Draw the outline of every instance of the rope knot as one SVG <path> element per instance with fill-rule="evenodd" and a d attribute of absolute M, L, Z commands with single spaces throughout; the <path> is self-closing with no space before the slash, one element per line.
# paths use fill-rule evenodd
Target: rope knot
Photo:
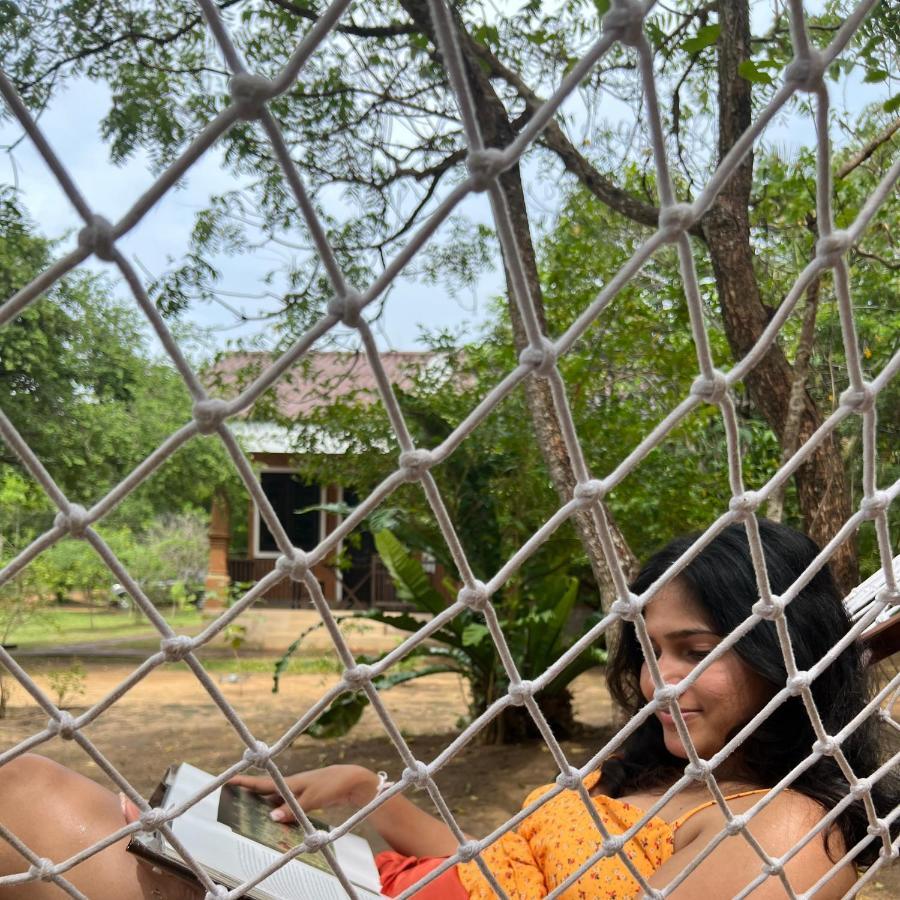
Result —
<path fill-rule="evenodd" d="M 830 267 L 834 266 L 849 247 L 851 242 L 849 233 L 840 229 L 828 235 L 821 236 L 816 243 L 816 257 Z"/>
<path fill-rule="evenodd" d="M 868 520 L 874 519 L 880 514 L 886 511 L 890 504 L 890 498 L 887 492 L 883 490 L 877 490 L 869 497 L 864 497 L 860 505 L 860 509 L 864 517 Z"/>
<path fill-rule="evenodd" d="M 193 648 L 193 640 L 189 637 L 185 635 L 175 635 L 177 636 L 163 638 L 160 643 L 160 648 L 167 662 L 177 662 L 182 660 Z"/>
<path fill-rule="evenodd" d="M 77 239 L 79 247 L 90 252 L 103 261 L 110 262 L 115 258 L 116 250 L 114 243 L 112 225 L 105 217 L 95 214 L 87 225 L 79 231 Z"/>
<path fill-rule="evenodd" d="M 293 548 L 291 555 L 283 555 L 278 558 L 276 562 L 276 569 L 286 575 L 293 581 L 298 582 L 304 580 L 309 570 L 309 564 L 307 554 L 298 548 Z"/>
<path fill-rule="evenodd" d="M 209 398 L 195 402 L 192 412 L 195 424 L 199 433 L 203 435 L 210 435 L 216 431 L 228 413 L 228 403 L 220 398 Z"/>
<path fill-rule="evenodd" d="M 743 494 L 734 496 L 729 500 L 729 510 L 737 514 L 738 520 L 742 521 L 750 518 L 759 505 L 759 498 L 757 493 L 752 491 L 745 491 Z"/>
<path fill-rule="evenodd" d="M 348 288 L 343 295 L 330 299 L 327 308 L 328 314 L 335 316 L 346 328 L 357 328 L 360 323 L 362 310 L 364 306 L 363 296 L 356 290 L 352 288 Z"/>
<path fill-rule="evenodd" d="M 684 773 L 686 776 L 697 782 L 706 781 L 711 771 L 711 767 L 706 760 L 698 760 L 696 763 L 692 762 L 685 768 Z"/>
<path fill-rule="evenodd" d="M 658 223 L 661 230 L 668 241 L 673 242 L 692 225 L 695 219 L 695 213 L 692 205 L 687 203 L 676 203 L 660 209 Z"/>
<path fill-rule="evenodd" d="M 860 414 L 867 412 L 874 408 L 877 393 L 869 382 L 864 382 L 862 388 L 858 390 L 853 388 L 849 388 L 840 395 L 840 405 L 848 407 Z"/>
<path fill-rule="evenodd" d="M 482 192 L 488 189 L 494 180 L 508 165 L 505 153 L 497 148 L 483 148 L 469 151 L 466 162 L 473 184 L 473 191 Z"/>
<path fill-rule="evenodd" d="M 604 855 L 611 856 L 621 851 L 625 844 L 625 838 L 621 835 L 611 835 L 602 841 L 602 850 Z"/>
<path fill-rule="evenodd" d="M 223 900 L 227 897 L 229 890 L 223 886 L 219 885 L 215 885 L 212 891 L 207 891 L 203 900 Z"/>
<path fill-rule="evenodd" d="M 878 591 L 875 596 L 876 603 L 877 602 L 895 606 L 900 605 L 900 589 L 896 588 L 891 588 L 887 586 Z"/>
<path fill-rule="evenodd" d="M 803 690 L 809 687 L 811 680 L 809 673 L 805 671 L 801 671 L 791 676 L 787 679 L 786 686 L 789 694 L 793 697 L 799 696 Z"/>
<path fill-rule="evenodd" d="M 512 705 L 518 706 L 522 706 L 528 698 L 533 695 L 533 683 L 529 680 L 523 680 L 508 687 L 508 693 L 511 698 Z"/>
<path fill-rule="evenodd" d="M 828 735 L 822 740 L 817 740 L 813 745 L 812 749 L 814 753 L 819 753 L 825 756 L 834 756 L 840 746 L 839 742 L 832 736 Z"/>
<path fill-rule="evenodd" d="M 853 785 L 849 791 L 855 800 L 859 800 L 861 799 L 870 792 L 872 785 L 870 778 L 859 778 Z"/>
<path fill-rule="evenodd" d="M 85 508 L 79 504 L 70 504 L 67 512 L 60 511 L 54 518 L 54 526 L 62 529 L 68 532 L 72 537 L 82 539 L 89 524 L 88 514 Z"/>
<path fill-rule="evenodd" d="M 78 728 L 74 718 L 66 710 L 61 710 L 58 716 L 50 719 L 47 726 L 48 730 L 54 734 L 59 736 L 64 740 L 69 740 L 73 739 Z"/>
<path fill-rule="evenodd" d="M 398 461 L 400 468 L 403 470 L 406 480 L 410 482 L 414 482 L 420 480 L 435 462 L 433 455 L 430 450 L 422 449 L 414 449 L 400 453 Z"/>
<path fill-rule="evenodd" d="M 56 874 L 56 868 L 53 862 L 47 858 L 41 858 L 29 867 L 28 874 L 33 877 L 43 881 L 50 881 L 52 876 Z"/>
<path fill-rule="evenodd" d="M 660 706 L 669 706 L 677 701 L 679 694 L 675 685 L 665 685 L 661 688 L 657 688 L 654 692 L 654 698 Z"/>
<path fill-rule="evenodd" d="M 459 592 L 457 596 L 458 601 L 467 608 L 475 612 L 483 612 L 487 605 L 489 597 L 486 587 L 482 581 L 475 580 L 471 586 L 464 586 Z"/>
<path fill-rule="evenodd" d="M 606 483 L 599 479 L 591 479 L 584 482 L 580 482 L 574 487 L 573 497 L 580 509 L 589 507 L 604 497 L 608 490 Z"/>
<path fill-rule="evenodd" d="M 639 43 L 643 35 L 643 26 L 644 12 L 641 4 L 630 0 L 613 0 L 613 5 L 603 17 L 601 23 L 602 31 L 609 34 L 613 39 L 630 46 L 634 46 Z"/>
<path fill-rule="evenodd" d="M 695 379 L 690 389 L 691 393 L 700 397 L 708 403 L 717 405 L 722 402 L 728 390 L 728 384 L 726 376 L 720 370 L 713 370 L 712 376 L 708 378 L 702 375 Z"/>
<path fill-rule="evenodd" d="M 271 749 L 267 744 L 261 741 L 257 740 L 252 747 L 248 747 L 243 754 L 243 760 L 253 766 L 260 768 L 264 768 L 271 758 Z"/>
<path fill-rule="evenodd" d="M 324 847 L 331 842 L 331 837 L 329 833 L 323 830 L 316 830 L 304 836 L 304 843 L 308 852 L 312 853 L 320 851 Z"/>
<path fill-rule="evenodd" d="M 642 609 L 642 605 L 640 600 L 635 594 L 630 594 L 626 597 L 617 598 L 611 605 L 609 611 L 617 616 L 624 621 L 633 622 L 637 619 Z"/>
<path fill-rule="evenodd" d="M 733 815 L 728 821 L 725 826 L 725 832 L 730 836 L 735 836 L 741 832 L 746 826 L 748 821 L 746 815 Z"/>
<path fill-rule="evenodd" d="M 795 86 L 796 90 L 813 93 L 823 86 L 823 78 L 825 70 L 825 61 L 823 55 L 818 50 L 810 50 L 809 55 L 802 58 L 795 58 L 786 68 L 784 74 L 785 83 Z"/>
<path fill-rule="evenodd" d="M 867 834 L 880 837 L 888 841 L 891 840 L 890 828 L 885 820 L 877 817 L 874 825 L 871 824 L 867 826 Z"/>
<path fill-rule="evenodd" d="M 479 844 L 477 841 L 472 840 L 461 843 L 458 847 L 457 852 L 458 857 L 461 862 L 470 862 L 476 856 L 479 851 Z"/>
<path fill-rule="evenodd" d="M 530 345 L 522 350 L 519 356 L 519 363 L 529 367 L 538 375 L 545 377 L 552 375 L 557 359 L 557 354 L 555 346 L 551 340 L 546 337 L 540 337 L 540 346 Z"/>
<path fill-rule="evenodd" d="M 578 789 L 582 782 L 581 773 L 576 769 L 570 766 L 568 772 L 561 772 L 555 779 L 556 784 L 564 789 L 573 791 Z"/>
<path fill-rule="evenodd" d="M 345 670 L 343 680 L 346 685 L 351 689 L 357 691 L 362 689 L 366 684 L 371 682 L 372 672 L 372 666 L 364 664 L 358 664 Z"/>
<path fill-rule="evenodd" d="M 229 84 L 229 89 L 232 99 L 240 117 L 245 120 L 251 120 L 260 118 L 265 108 L 265 103 L 275 95 L 274 85 L 270 80 L 261 75 L 249 73 L 240 73 L 231 77 Z"/>
<path fill-rule="evenodd" d="M 762 868 L 764 872 L 771 877 L 779 877 L 783 872 L 783 867 L 779 862 L 766 863 Z"/>
<path fill-rule="evenodd" d="M 412 766 L 405 768 L 401 777 L 404 782 L 412 785 L 421 790 L 427 788 L 430 777 L 428 766 L 423 762 L 416 760 Z"/>
<path fill-rule="evenodd" d="M 761 618 L 768 621 L 773 621 L 783 614 L 785 606 L 784 602 L 780 597 L 772 596 L 770 601 L 766 601 L 761 599 L 754 604 L 752 608 L 752 612 Z"/>
<path fill-rule="evenodd" d="M 140 818 L 140 822 L 143 830 L 149 832 L 158 830 L 168 819 L 167 811 L 163 808 L 155 807 L 141 813 Z"/>

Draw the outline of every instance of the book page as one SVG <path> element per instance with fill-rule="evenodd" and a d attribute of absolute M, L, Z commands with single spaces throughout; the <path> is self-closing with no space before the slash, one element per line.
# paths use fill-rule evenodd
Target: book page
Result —
<path fill-rule="evenodd" d="M 196 860 L 211 871 L 226 876 L 231 887 L 250 879 L 279 858 L 280 853 L 237 834 L 226 832 L 217 823 L 207 823 L 182 817 L 173 822 L 173 829 L 177 837 L 184 842 Z M 249 896 L 270 897 L 274 900 L 347 900 L 347 895 L 335 876 L 292 859 L 260 883 Z M 382 896 L 359 885 L 357 892 L 363 900 L 378 900 Z"/>
<path fill-rule="evenodd" d="M 226 784 L 221 788 L 217 818 L 219 822 L 228 826 L 234 832 L 281 853 L 287 852 L 304 841 L 305 833 L 299 824 L 274 822 L 269 816 L 271 807 L 258 795 L 244 788 Z M 380 890 L 380 882 L 371 849 L 364 839 L 352 834 L 337 839 L 331 846 L 343 871 L 351 882 L 374 891 Z M 331 873 L 331 869 L 322 853 L 301 854 L 298 859 L 316 868 Z M 312 824 L 319 830 L 330 831 L 330 826 L 311 817 Z"/>

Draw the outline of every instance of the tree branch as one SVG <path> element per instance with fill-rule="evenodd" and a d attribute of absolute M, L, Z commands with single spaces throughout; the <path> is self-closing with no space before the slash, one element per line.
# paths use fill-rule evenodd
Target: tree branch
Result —
<path fill-rule="evenodd" d="M 419 29 L 412 23 L 405 24 L 398 22 L 383 26 L 360 26 L 353 24 L 345 25 L 339 24 L 334 26 L 333 30 L 338 33 L 360 37 L 377 38 L 385 38 L 419 33 Z M 300 18 L 310 21 L 317 21 L 321 15 L 315 10 L 302 7 L 289 0 L 266 0 L 270 3 Z"/>
<path fill-rule="evenodd" d="M 542 132 L 541 143 L 557 155 L 565 167 L 570 172 L 602 202 L 615 211 L 637 223 L 653 228 L 658 227 L 659 209 L 637 198 L 620 188 L 598 170 L 572 143 L 555 120 L 551 120 Z M 544 100 L 533 91 L 516 72 L 510 69 L 495 56 L 490 49 L 479 43 L 464 31 L 460 36 L 466 51 L 487 65 L 490 74 L 504 81 L 513 88 L 526 105 L 527 116 L 520 116 L 515 122 L 523 126 L 544 105 Z M 690 232 L 701 237 L 700 228 L 696 226 Z"/>
<path fill-rule="evenodd" d="M 882 145 L 891 139 L 900 128 L 900 117 L 898 117 L 856 153 L 847 160 L 835 173 L 835 179 L 842 179 L 846 177 L 870 157 Z"/>

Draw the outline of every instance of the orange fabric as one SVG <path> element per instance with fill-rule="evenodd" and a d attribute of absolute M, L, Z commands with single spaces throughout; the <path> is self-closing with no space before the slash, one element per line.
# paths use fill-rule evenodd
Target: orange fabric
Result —
<path fill-rule="evenodd" d="M 511 900 L 539 900 L 557 887 L 596 851 L 602 840 L 577 791 L 565 790 L 524 820 L 515 832 L 507 833 L 483 852 L 482 856 Z M 612 900 L 640 895 L 640 886 L 617 856 L 600 860 L 560 895 L 560 900 Z M 673 827 L 658 817 L 654 817 L 622 848 L 638 872 L 647 878 L 672 855 L 674 847 Z M 601 795 L 591 798 L 611 835 L 623 834 L 644 815 L 643 811 L 623 801 Z M 495 900 L 496 894 L 472 861 L 457 866 L 459 877 L 471 900 Z M 546 785 L 532 792 L 524 801 L 526 806 L 550 790 L 553 785 Z M 598 771 L 583 780 L 589 791 L 600 778 Z"/>
<path fill-rule="evenodd" d="M 603 841 L 578 792 L 566 790 L 560 793 L 521 823 L 516 831 L 505 834 L 481 854 L 511 900 L 540 900 L 557 887 L 596 851 Z M 640 896 L 640 885 L 618 856 L 601 859 L 560 895 L 560 900 L 619 900 Z M 674 831 L 695 813 L 710 806 L 715 801 L 709 801 L 689 811 L 671 824 L 655 815 L 622 848 L 641 876 L 650 877 L 674 852 Z M 626 802 L 602 795 L 591 797 L 610 835 L 622 834 L 644 816 L 644 811 Z M 472 900 L 495 900 L 496 895 L 473 861 L 458 865 L 459 879 Z M 526 797 L 523 807 L 549 791 L 553 785 L 545 785 Z M 598 771 L 584 778 L 583 784 L 590 791 L 601 777 Z M 767 791 L 763 789 L 743 792 L 728 796 L 727 800 Z"/>
<path fill-rule="evenodd" d="M 393 851 L 386 851 L 376 855 L 376 863 L 381 881 L 382 893 L 389 897 L 395 897 L 414 884 L 445 861 L 447 857 L 429 857 L 423 858 L 409 857 Z M 461 884 L 455 867 L 451 867 L 415 894 L 416 900 L 468 900 L 468 894 Z"/>

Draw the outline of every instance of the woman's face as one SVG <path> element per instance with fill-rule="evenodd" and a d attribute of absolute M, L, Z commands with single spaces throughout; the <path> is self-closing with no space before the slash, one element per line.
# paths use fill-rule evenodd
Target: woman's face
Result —
<path fill-rule="evenodd" d="M 774 693 L 774 688 L 739 657 L 733 650 L 729 650 L 707 668 L 679 698 L 678 703 L 693 743 L 699 755 L 707 759 L 720 750 L 732 733 L 752 718 Z M 667 684 L 678 684 L 723 638 L 716 633 L 701 607 L 681 580 L 675 579 L 657 594 L 643 611 L 647 628 L 663 681 Z M 688 755 L 677 732 L 672 715 L 664 708 L 655 713 L 661 722 L 666 748 L 675 756 L 685 759 Z M 641 692 L 648 701 L 653 698 L 654 687 L 645 661 L 640 672 Z"/>

